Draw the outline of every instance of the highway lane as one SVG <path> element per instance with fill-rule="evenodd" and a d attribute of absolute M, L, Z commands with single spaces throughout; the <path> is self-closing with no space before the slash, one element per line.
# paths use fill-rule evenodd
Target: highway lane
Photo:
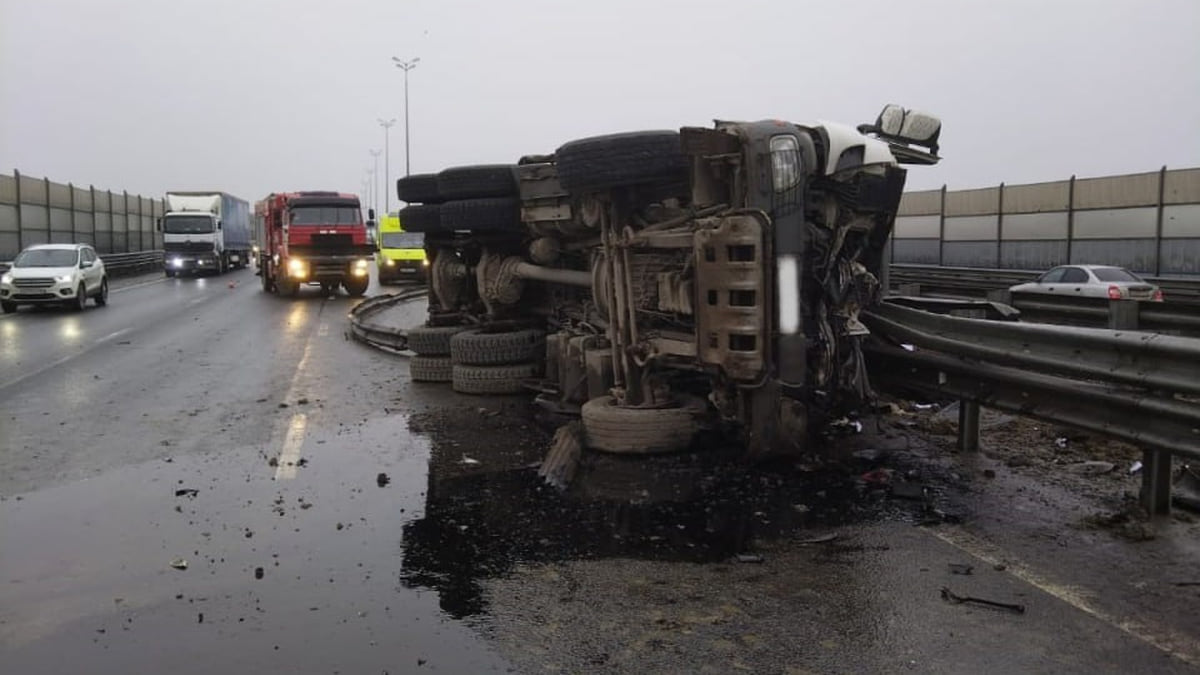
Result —
<path fill-rule="evenodd" d="M 22 336 L 0 384 L 0 671 L 20 673 L 398 672 L 588 672 L 789 672 L 1194 672 L 1196 627 L 1178 620 L 1181 611 L 1125 613 L 1125 598 L 1165 586 L 1136 565 L 1150 546 L 1174 566 L 1160 578 L 1193 580 L 1196 557 L 1166 539 L 1129 551 L 1099 533 L 1074 531 L 1051 517 L 1027 525 L 1045 497 L 982 457 L 952 468 L 965 474 L 992 468 L 1011 490 L 983 500 L 935 467 L 911 465 L 937 491 L 957 494 L 982 512 L 965 528 L 914 528 L 902 502 L 855 501 L 854 480 L 804 470 L 783 481 L 775 474 L 709 477 L 716 487 L 701 499 L 657 503 L 650 490 L 680 494 L 672 478 L 624 468 L 607 478 L 596 463 L 567 498 L 538 487 L 529 466 L 544 452 L 546 434 L 532 432 L 522 401 L 461 397 L 441 386 L 412 384 L 405 360 L 373 351 L 344 337 L 351 297 L 282 299 L 261 292 L 251 272 L 216 279 L 158 281 L 115 292 L 111 307 L 82 313 L 24 311 L 0 320 Z M 937 594 L 943 584 L 957 592 L 1028 605 L 1021 616 L 947 604 Z M 1124 555 L 1122 567 L 1101 559 L 1080 579 L 1078 557 Z M 976 573 L 961 577 L 946 568 L 949 562 L 974 564 Z M 871 440 L 914 452 L 907 437 Z M 837 538 L 825 544 L 795 543 L 830 534 Z M 981 538 L 1006 544 L 1000 552 L 981 546 Z M 419 321 L 418 305 L 397 320 Z"/>
<path fill-rule="evenodd" d="M 460 624 L 447 622 L 433 594 L 398 587 L 402 520 L 397 513 L 420 514 L 429 444 L 408 433 L 402 416 L 385 411 L 405 362 L 387 359 L 345 337 L 346 315 L 357 298 L 321 298 L 314 288 L 293 299 L 264 294 L 250 270 L 218 278 L 158 280 L 114 292 L 110 307 L 82 312 L 24 311 L 3 318 L 6 353 L 0 395 L 0 658 L 3 672 L 37 673 L 226 672 L 400 672 L 420 661 L 454 672 L 487 672 L 503 665 L 479 639 Z M 376 483 L 379 472 L 394 477 L 384 488 Z"/>

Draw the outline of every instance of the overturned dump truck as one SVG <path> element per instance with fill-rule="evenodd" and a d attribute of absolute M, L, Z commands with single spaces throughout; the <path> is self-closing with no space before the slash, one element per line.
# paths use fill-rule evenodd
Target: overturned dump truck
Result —
<path fill-rule="evenodd" d="M 409 333 L 414 380 L 451 381 L 458 392 L 486 394 L 536 392 L 540 406 L 581 416 L 581 443 L 596 450 L 632 453 L 664 452 L 685 448 L 701 429 L 721 429 L 740 434 L 750 455 L 798 450 L 830 420 L 843 416 L 872 396 L 860 346 L 868 331 L 857 315 L 880 299 L 886 247 L 906 179 L 902 164 L 936 164 L 941 122 L 928 115 L 889 104 L 874 123 L 853 127 L 823 122 L 805 125 L 773 120 L 754 122 L 717 121 L 713 127 L 625 133 L 569 141 L 551 155 L 525 156 L 515 165 L 466 166 L 399 179 L 397 186 L 406 230 L 424 232 L 432 293 L 427 323 Z"/>

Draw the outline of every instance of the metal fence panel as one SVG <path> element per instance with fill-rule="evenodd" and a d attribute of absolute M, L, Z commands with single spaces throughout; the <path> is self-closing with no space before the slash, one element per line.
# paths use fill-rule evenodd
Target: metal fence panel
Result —
<path fill-rule="evenodd" d="M 20 201 L 25 204 L 46 205 L 46 189 L 44 181 L 21 175 L 19 179 Z"/>
<path fill-rule="evenodd" d="M 1156 232 L 1157 208 L 1141 208 L 1112 209 L 1089 211 L 1081 211 L 1074 213 L 1074 239 L 1121 239 L 1154 238 Z"/>
<path fill-rule="evenodd" d="M 999 187 L 994 187 L 947 192 L 945 196 L 945 216 L 963 216 L 993 214 L 997 213 L 1000 197 L 1000 191 Z"/>
<path fill-rule="evenodd" d="M 1074 193 L 1074 206 L 1081 209 L 1116 208 L 1139 206 L 1149 206 L 1158 204 L 1160 172 L 1082 179 L 1075 180 Z"/>
<path fill-rule="evenodd" d="M 893 258 L 894 262 L 921 264 L 940 264 L 939 258 L 941 246 L 938 239 L 895 239 L 894 244 Z"/>
<path fill-rule="evenodd" d="M 1069 222 L 1069 214 L 1063 211 L 1009 214 L 1004 213 L 1001 234 L 1001 238 L 1006 241 L 1043 240 L 1066 240 L 1068 236 Z"/>
<path fill-rule="evenodd" d="M 898 211 L 900 215 L 907 216 L 940 214 L 941 210 L 942 190 L 928 190 L 930 191 L 906 192 L 902 196 Z"/>
<path fill-rule="evenodd" d="M 937 239 L 941 236 L 941 217 L 938 215 L 926 216 L 897 216 L 893 230 L 893 236 L 897 238 L 908 239 L 928 238 Z"/>
<path fill-rule="evenodd" d="M 994 214 L 989 215 L 967 216 L 949 216 L 945 218 L 943 239 L 948 242 L 955 241 L 994 241 L 998 239 L 998 217 Z"/>
<path fill-rule="evenodd" d="M 1156 274 L 1161 275 L 1200 275 L 1200 238 L 1180 239 L 1162 240 L 1160 247 L 1160 254 L 1161 268 Z"/>
<path fill-rule="evenodd" d="M 49 200 L 50 206 L 69 209 L 71 206 L 71 192 L 69 186 L 53 182 L 48 182 Z"/>
<path fill-rule="evenodd" d="M 996 263 L 998 256 L 998 241 L 946 241 L 943 247 L 943 259 L 941 264 L 947 266 L 976 267 L 985 267 L 992 266 Z"/>
<path fill-rule="evenodd" d="M 1071 187 L 1071 181 L 1059 181 L 1045 183 L 1005 186 L 1003 194 L 1003 210 L 1005 214 L 1016 213 L 1034 213 L 1050 211 L 1066 211 L 1069 207 Z"/>
<path fill-rule="evenodd" d="M 1169 170 L 1164 172 L 1163 181 L 1163 200 L 1165 204 L 1200 203 L 1200 168 Z"/>
<path fill-rule="evenodd" d="M 7 204 L 12 205 L 17 203 L 17 183 L 15 177 L 6 175 L 0 175 L 0 204 Z"/>
<path fill-rule="evenodd" d="M 1066 239 L 1060 240 L 1026 241 L 1001 241 L 1000 256 L 1000 267 L 1006 269 L 1029 270 L 1044 270 L 1067 262 L 1067 244 Z"/>
<path fill-rule="evenodd" d="M 1122 266 L 1136 272 L 1152 275 L 1156 273 L 1155 265 L 1156 259 L 1157 241 L 1152 239 L 1135 239 L 1081 240 L 1073 243 L 1070 262 L 1076 264 L 1093 264 Z"/>
<path fill-rule="evenodd" d="M 1163 238 L 1174 237 L 1200 237 L 1200 204 L 1180 204 L 1180 205 L 1163 206 L 1162 223 L 1162 234 Z"/>

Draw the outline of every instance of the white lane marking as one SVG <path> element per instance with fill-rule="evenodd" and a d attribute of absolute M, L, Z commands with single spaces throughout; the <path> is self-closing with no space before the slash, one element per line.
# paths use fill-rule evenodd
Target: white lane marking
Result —
<path fill-rule="evenodd" d="M 275 475 L 275 480 L 290 480 L 296 477 L 297 469 L 296 464 L 300 458 L 300 451 L 303 444 L 307 423 L 307 415 L 303 413 L 297 413 L 292 417 L 278 457 Z"/>
<path fill-rule="evenodd" d="M 207 297 L 200 297 L 192 300 L 187 303 L 187 306 L 190 307 L 201 303 L 207 300 Z"/>
<path fill-rule="evenodd" d="M 64 356 L 33 371 L 4 383 L 0 383 L 0 390 L 12 387 L 24 381 L 57 367 L 86 354 L 98 347 L 103 345 L 131 331 L 133 327 L 128 327 L 100 338 L 85 348 L 78 352 Z"/>
<path fill-rule="evenodd" d="M 148 281 L 115 288 L 110 288 L 110 295 L 112 294 L 144 287 L 165 282 L 166 278 L 160 278 Z"/>
<path fill-rule="evenodd" d="M 1045 577 L 1002 549 L 962 529 L 941 528 L 937 530 L 926 530 L 933 536 L 991 565 L 1004 564 L 1007 572 L 1043 592 L 1121 631 L 1193 666 L 1200 666 L 1200 646 L 1192 636 L 1184 635 L 1169 627 L 1117 616 L 1094 606 L 1086 597 L 1089 593 L 1084 589 L 1061 585 Z"/>
<path fill-rule="evenodd" d="M 269 445 L 280 447 L 276 460 L 275 480 L 288 480 L 296 478 L 296 463 L 300 458 L 307 425 L 307 414 L 297 413 L 290 418 L 285 430 L 276 430 Z M 312 349 L 312 343 L 308 342 L 305 346 L 304 352 L 285 394 L 285 401 L 297 401 L 301 376 L 305 373 Z M 282 443 L 278 440 L 282 434 Z"/>
<path fill-rule="evenodd" d="M 318 336 L 323 337 L 327 336 L 329 332 L 329 324 L 324 322 L 320 324 L 318 331 Z"/>

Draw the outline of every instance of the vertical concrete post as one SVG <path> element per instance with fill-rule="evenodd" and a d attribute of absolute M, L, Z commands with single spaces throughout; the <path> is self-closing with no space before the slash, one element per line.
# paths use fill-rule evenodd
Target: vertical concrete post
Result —
<path fill-rule="evenodd" d="M 92 228 L 92 246 L 97 246 L 97 223 L 95 199 L 96 195 L 94 185 L 89 184 L 90 201 L 90 207 Z M 100 249 L 97 247 L 96 249 L 99 254 Z"/>
<path fill-rule="evenodd" d="M 1004 197 L 1005 185 L 1002 181 L 999 186 L 998 193 L 997 216 L 997 240 L 996 263 L 996 269 L 1004 268 L 1002 255 L 1004 238 L 1003 235 L 1004 213 Z"/>
<path fill-rule="evenodd" d="M 965 452 L 976 452 L 979 448 L 980 420 L 980 407 L 978 402 L 965 400 L 959 401 L 958 423 L 959 427 L 958 442 L 958 450 Z"/>
<path fill-rule="evenodd" d="M 939 267 L 944 266 L 945 230 L 946 216 L 946 198 L 947 186 L 944 184 L 941 189 L 940 194 L 939 222 L 938 263 Z"/>
<path fill-rule="evenodd" d="M 21 175 L 19 170 L 14 169 L 16 221 L 17 225 L 18 252 L 25 248 L 23 232 L 22 205 L 21 180 Z"/>
<path fill-rule="evenodd" d="M 43 178 L 43 194 L 45 201 L 45 208 L 47 225 L 46 226 L 46 243 L 54 243 L 52 224 L 52 216 L 50 194 L 50 182 L 48 178 Z"/>
<path fill-rule="evenodd" d="M 1139 313 L 1140 305 L 1138 301 L 1122 299 L 1123 300 L 1109 300 L 1108 327 L 1112 330 L 1139 330 Z"/>
<path fill-rule="evenodd" d="M 1067 223 L 1066 260 L 1061 264 L 1069 264 L 1073 263 L 1073 243 L 1075 231 L 1074 228 L 1074 208 L 1075 186 L 1076 178 L 1073 174 L 1069 180 L 1068 186 Z"/>
<path fill-rule="evenodd" d="M 1170 513 L 1171 463 L 1171 456 L 1168 451 L 1156 449 L 1144 449 L 1143 454 L 1143 477 L 1140 498 L 1141 504 L 1150 515 L 1161 515 Z"/>
<path fill-rule="evenodd" d="M 1162 244 L 1164 211 L 1165 181 L 1167 169 L 1165 165 L 1160 169 L 1159 176 L 1157 201 L 1156 218 L 1155 253 L 1154 272 L 1154 276 L 1160 276 L 1162 273 L 1162 266 L 1163 248 Z"/>

